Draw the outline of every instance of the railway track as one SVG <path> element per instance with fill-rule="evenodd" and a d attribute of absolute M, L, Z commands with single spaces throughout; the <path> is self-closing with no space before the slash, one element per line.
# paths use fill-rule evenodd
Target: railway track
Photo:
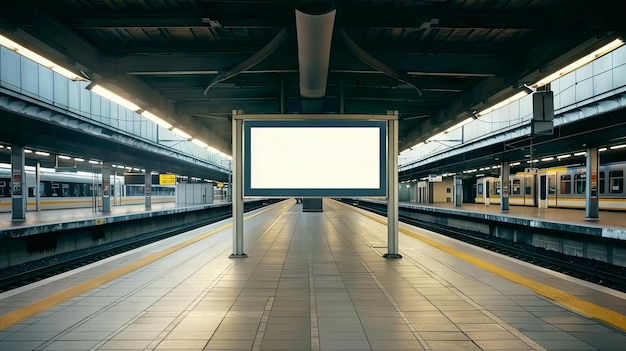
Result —
<path fill-rule="evenodd" d="M 539 266 L 619 291 L 626 292 L 626 268 L 590 259 L 575 256 L 571 256 L 537 247 L 490 236 L 484 234 L 458 230 L 400 215 L 399 221 L 435 232 L 480 247 Z M 386 211 L 373 207 L 369 207 L 366 202 L 344 202 L 353 206 L 381 215 L 386 216 Z"/>

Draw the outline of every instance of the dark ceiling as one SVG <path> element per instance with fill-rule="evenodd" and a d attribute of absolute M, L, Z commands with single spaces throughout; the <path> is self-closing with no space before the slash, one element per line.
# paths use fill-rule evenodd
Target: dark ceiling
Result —
<path fill-rule="evenodd" d="M 229 153 L 231 141 L 231 112 L 235 109 L 250 113 L 304 113 L 299 87 L 299 68 L 295 8 L 314 7 L 311 1 L 245 0 L 210 1 L 198 0 L 33 0 L 3 2 L 0 14 L 0 28 L 3 33 L 98 83 L 127 96 L 143 107 L 159 112 L 173 124 Z M 525 84 L 531 84 L 576 58 L 590 52 L 625 32 L 624 1 L 546 0 L 340 0 L 329 4 L 336 7 L 329 67 L 327 85 L 320 112 L 382 114 L 389 110 L 398 110 L 400 122 L 400 151 L 454 124 L 468 115 L 513 94 Z M 269 54 L 243 70 L 233 68 L 260 54 L 271 41 L 280 43 Z"/>

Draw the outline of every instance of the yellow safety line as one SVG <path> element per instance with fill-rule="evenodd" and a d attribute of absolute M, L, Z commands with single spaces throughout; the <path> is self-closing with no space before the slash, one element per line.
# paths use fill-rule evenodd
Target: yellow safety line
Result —
<path fill-rule="evenodd" d="M 27 318 L 72 298 L 77 296 L 120 277 L 126 274 L 143 267 L 164 257 L 226 229 L 232 226 L 232 224 L 227 224 L 211 231 L 146 257 L 124 266 L 111 271 L 93 279 L 89 280 L 49 296 L 19 309 L 0 316 L 0 331 Z M 247 220 L 250 219 L 272 209 L 270 207 L 248 216 L 243 219 Z"/>
<path fill-rule="evenodd" d="M 600 320 L 626 331 L 626 315 L 617 312 L 582 299 L 563 291 L 533 280 L 523 276 L 461 251 L 450 247 L 406 229 L 400 228 L 400 232 L 423 242 L 435 248 L 465 261 L 487 271 L 531 289 L 538 294 L 550 299 L 592 318 Z M 388 222 L 364 212 L 360 212 L 365 216 L 386 226 Z M 354 210 L 350 205 L 341 204 Z"/>

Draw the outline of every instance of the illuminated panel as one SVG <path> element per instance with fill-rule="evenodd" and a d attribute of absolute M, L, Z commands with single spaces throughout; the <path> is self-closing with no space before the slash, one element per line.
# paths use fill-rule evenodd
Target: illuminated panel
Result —
<path fill-rule="evenodd" d="M 338 196 L 386 196 L 386 121 L 324 121 L 320 120 L 306 121 L 244 121 L 244 196 L 278 196 L 299 197 L 311 196 L 315 197 Z"/>

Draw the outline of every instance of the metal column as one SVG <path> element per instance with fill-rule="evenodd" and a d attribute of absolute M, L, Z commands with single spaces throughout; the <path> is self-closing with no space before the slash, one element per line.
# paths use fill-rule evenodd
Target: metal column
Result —
<path fill-rule="evenodd" d="M 509 212 L 509 181 L 510 167 L 508 161 L 503 161 L 501 164 L 501 193 L 500 210 L 503 214 Z"/>
<path fill-rule="evenodd" d="M 233 185 L 232 202 L 233 230 L 233 253 L 229 256 L 233 258 L 248 257 L 244 252 L 243 224 L 243 134 L 243 120 L 238 118 L 236 114 L 241 114 L 241 111 L 234 110 L 232 114 L 232 146 L 233 178 L 232 187 Z"/>
<path fill-rule="evenodd" d="M 458 207 L 462 206 L 463 196 L 463 194 L 462 179 L 455 175 L 454 178 L 454 188 L 453 186 L 454 194 L 454 204 L 457 208 Z"/>
<path fill-rule="evenodd" d="M 25 221 L 26 219 L 25 215 L 27 203 L 27 194 L 25 168 L 25 156 L 24 147 L 20 146 L 12 145 L 11 150 L 11 166 L 12 170 L 11 185 L 11 192 L 12 196 L 11 200 L 12 206 L 12 221 Z"/>
<path fill-rule="evenodd" d="M 35 189 L 36 207 L 36 211 L 40 211 L 41 210 L 40 201 L 40 190 L 39 192 L 41 179 L 40 161 L 36 163 L 35 184 Z"/>
<path fill-rule="evenodd" d="M 110 179 L 111 171 L 111 163 L 103 163 L 101 168 L 102 180 L 102 212 L 111 212 L 111 207 L 110 197 L 111 189 Z"/>
<path fill-rule="evenodd" d="M 151 209 L 151 197 L 152 183 L 152 179 L 151 170 L 147 168 L 146 169 L 144 174 L 145 176 L 144 180 L 145 186 L 145 209 L 147 210 Z"/>
<path fill-rule="evenodd" d="M 585 199 L 585 220 L 594 221 L 599 219 L 599 209 L 598 186 L 599 162 L 598 147 L 592 147 L 587 149 L 586 154 L 586 176 Z"/>
<path fill-rule="evenodd" d="M 387 215 L 388 237 L 388 252 L 382 256 L 385 258 L 402 258 L 398 251 L 398 163 L 398 123 L 397 119 L 391 119 L 387 121 L 387 192 L 388 198 Z M 397 115 L 397 111 L 393 111 L 393 114 Z"/>

